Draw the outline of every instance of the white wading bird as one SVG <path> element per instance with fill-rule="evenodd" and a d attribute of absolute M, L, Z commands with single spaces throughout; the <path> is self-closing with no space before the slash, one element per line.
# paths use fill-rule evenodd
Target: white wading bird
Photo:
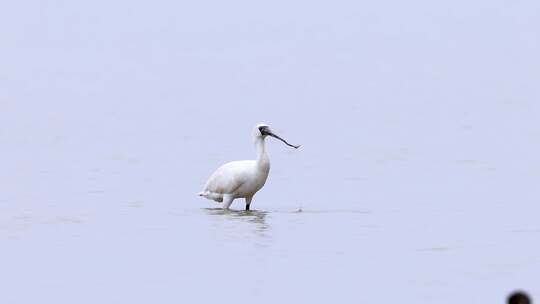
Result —
<path fill-rule="evenodd" d="M 280 140 L 289 146 L 297 149 L 301 146 L 292 145 L 272 132 L 267 124 L 258 124 L 254 130 L 253 135 L 257 153 L 257 160 L 234 161 L 227 163 L 216 170 L 210 177 L 205 186 L 203 191 L 198 195 L 217 202 L 223 202 L 223 209 L 228 209 L 235 198 L 245 198 L 246 204 L 245 210 L 249 210 L 252 199 L 255 193 L 263 187 L 267 179 L 270 168 L 270 161 L 265 146 L 265 137 L 271 136 Z"/>

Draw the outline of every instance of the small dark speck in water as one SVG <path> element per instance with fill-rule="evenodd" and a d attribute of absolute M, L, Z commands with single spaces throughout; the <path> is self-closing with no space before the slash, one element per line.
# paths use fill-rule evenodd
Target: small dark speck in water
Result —
<path fill-rule="evenodd" d="M 530 298 L 525 292 L 521 291 L 516 291 L 509 295 L 507 303 L 510 304 L 530 304 L 531 302 Z"/>

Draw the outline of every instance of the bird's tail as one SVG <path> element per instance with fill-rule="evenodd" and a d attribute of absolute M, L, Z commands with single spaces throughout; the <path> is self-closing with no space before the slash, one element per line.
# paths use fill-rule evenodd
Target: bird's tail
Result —
<path fill-rule="evenodd" d="M 217 202 L 222 202 L 223 200 L 223 195 L 218 193 L 215 193 L 207 191 L 203 191 L 198 194 L 199 196 L 204 197 L 210 200 L 213 200 Z"/>

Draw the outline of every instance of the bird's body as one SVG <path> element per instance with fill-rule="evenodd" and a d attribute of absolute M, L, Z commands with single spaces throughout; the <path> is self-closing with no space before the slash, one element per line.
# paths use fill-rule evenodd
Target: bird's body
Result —
<path fill-rule="evenodd" d="M 268 176 L 270 167 L 269 162 L 264 166 L 260 167 L 255 160 L 247 160 L 243 161 L 236 161 L 230 162 L 220 167 L 212 174 L 200 195 L 218 202 L 222 202 L 225 195 L 230 195 L 236 198 L 243 198 L 252 197 L 256 192 L 262 188 L 265 183 Z"/>
<path fill-rule="evenodd" d="M 257 160 L 234 161 L 227 163 L 217 169 L 210 177 L 203 190 L 199 195 L 211 200 L 218 202 L 223 202 L 223 208 L 227 210 L 235 198 L 245 198 L 246 202 L 246 210 L 249 210 L 252 198 L 264 185 L 269 174 L 270 166 L 270 162 L 265 145 L 265 137 L 269 135 L 277 138 L 292 146 L 276 135 L 271 132 L 267 125 L 258 124 L 254 132 L 254 137 L 257 154 Z M 297 145 L 292 147 L 298 148 Z"/>

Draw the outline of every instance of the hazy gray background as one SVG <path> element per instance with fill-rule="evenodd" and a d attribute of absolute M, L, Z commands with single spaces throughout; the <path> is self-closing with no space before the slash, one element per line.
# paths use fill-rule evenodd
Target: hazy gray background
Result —
<path fill-rule="evenodd" d="M 334 302 L 347 303 L 502 303 L 508 291 L 523 287 L 539 300 L 540 248 L 539 197 L 540 159 L 540 1 L 349 1 L 195 1 L 29 1 L 6 1 L 0 9 L 0 303 L 174 303 L 218 301 L 222 303 Z M 250 129 L 258 122 L 265 122 L 286 139 L 303 147 L 296 151 L 269 139 L 273 167 L 266 187 L 255 197 L 252 213 L 225 213 L 206 209 L 220 206 L 195 196 L 211 172 L 225 161 L 254 158 Z M 237 201 L 232 208 L 244 208 Z"/>

